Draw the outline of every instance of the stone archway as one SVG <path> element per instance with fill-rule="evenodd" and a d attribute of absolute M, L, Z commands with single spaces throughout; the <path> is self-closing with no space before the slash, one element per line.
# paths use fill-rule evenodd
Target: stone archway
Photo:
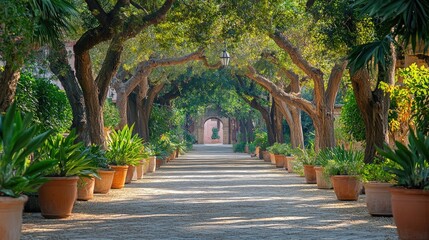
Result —
<path fill-rule="evenodd" d="M 195 138 L 197 144 L 204 144 L 204 135 L 205 137 L 204 130 L 205 130 L 204 126 L 207 121 L 211 119 L 215 119 L 222 123 L 222 129 L 219 135 L 223 138 L 218 143 L 227 144 L 233 144 L 236 140 L 236 134 L 237 130 L 236 128 L 235 119 L 231 119 L 226 117 L 221 117 L 220 111 L 212 110 L 207 110 L 205 114 L 194 121 L 189 128 L 190 132 Z M 211 133 L 211 128 L 210 131 Z"/>
<path fill-rule="evenodd" d="M 223 128 L 224 124 L 220 118 L 208 118 L 204 123 L 204 132 L 203 143 L 206 144 L 223 144 L 224 140 L 223 135 L 224 135 Z M 214 132 L 215 130 L 213 129 L 217 129 L 218 132 L 217 135 L 220 138 L 215 139 L 212 137 L 216 134 Z"/>

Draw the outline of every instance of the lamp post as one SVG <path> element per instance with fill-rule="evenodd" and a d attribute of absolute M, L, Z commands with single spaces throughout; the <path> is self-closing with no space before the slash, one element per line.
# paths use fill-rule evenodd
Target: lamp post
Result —
<path fill-rule="evenodd" d="M 225 42 L 225 47 L 220 56 L 221 62 L 223 64 L 221 65 L 225 67 L 229 65 L 230 58 L 230 54 L 227 52 L 226 48 L 226 44 Z"/>

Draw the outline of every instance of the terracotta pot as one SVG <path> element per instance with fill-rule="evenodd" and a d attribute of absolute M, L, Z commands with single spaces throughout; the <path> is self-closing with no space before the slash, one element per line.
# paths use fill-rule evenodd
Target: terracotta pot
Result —
<path fill-rule="evenodd" d="M 270 159 L 270 153 L 267 151 L 262 151 L 263 160 L 266 162 L 270 162 L 271 160 L 270 161 L 271 157 Z"/>
<path fill-rule="evenodd" d="M 287 162 L 287 169 L 289 173 L 295 172 L 293 170 L 294 162 L 295 160 L 293 156 L 289 156 L 291 157 L 288 157 Z"/>
<path fill-rule="evenodd" d="M 275 159 L 275 154 L 271 153 L 269 153 L 270 157 L 270 160 L 271 164 L 275 165 L 276 164 Z"/>
<path fill-rule="evenodd" d="M 160 158 L 157 157 L 156 160 L 156 168 L 158 169 L 164 164 L 164 160 Z"/>
<path fill-rule="evenodd" d="M 143 174 L 147 174 L 149 171 L 149 161 L 150 160 L 146 159 L 144 160 L 142 166 L 143 164 Z"/>
<path fill-rule="evenodd" d="M 171 153 L 169 159 L 170 157 L 170 161 L 174 160 L 176 156 L 175 151 Z"/>
<path fill-rule="evenodd" d="M 78 181 L 78 194 L 77 199 L 80 200 L 85 201 L 89 200 L 93 198 L 94 189 L 95 185 L 95 178 L 93 177 L 89 178 L 80 178 Z"/>
<path fill-rule="evenodd" d="M 127 184 L 131 183 L 132 179 L 133 181 L 133 176 L 134 176 L 136 171 L 136 167 L 131 165 L 128 165 L 128 168 L 126 176 L 125 184 Z"/>
<path fill-rule="evenodd" d="M 313 184 L 317 183 L 316 174 L 316 172 L 314 168 L 314 165 L 304 165 L 304 173 L 305 179 L 307 184 Z"/>
<path fill-rule="evenodd" d="M 70 216 L 75 202 L 77 198 L 77 185 L 78 177 L 48 177 L 49 181 L 45 183 L 40 187 L 38 191 L 39 195 L 39 200 L 41 211 L 43 217 L 51 219 L 66 218 Z"/>
<path fill-rule="evenodd" d="M 113 189 L 120 189 L 124 187 L 125 182 L 127 174 L 128 166 L 111 166 L 112 169 L 115 170 L 113 179 L 111 187 Z"/>
<path fill-rule="evenodd" d="M 275 159 L 275 163 L 277 168 L 283 168 L 284 166 L 285 160 L 285 156 L 283 155 L 274 155 Z"/>
<path fill-rule="evenodd" d="M 102 170 L 100 169 L 97 171 L 100 178 L 95 178 L 95 180 L 94 193 L 98 193 L 107 194 L 109 191 L 112 185 L 113 180 L 115 171 L 113 170 Z"/>
<path fill-rule="evenodd" d="M 334 191 L 336 195 L 338 200 L 343 201 L 357 201 L 362 187 L 361 183 L 358 177 L 357 176 L 343 175 L 334 175 L 336 176 L 331 176 L 331 181 L 333 185 Z"/>
<path fill-rule="evenodd" d="M 400 239 L 407 240 L 418 240 L 429 239 L 429 191 L 425 191 L 418 189 L 408 189 L 395 187 L 390 189 L 391 195 L 392 210 L 395 223 L 397 227 L 397 231 Z"/>
<path fill-rule="evenodd" d="M 139 165 L 135 166 L 136 172 L 136 179 L 140 179 L 143 178 L 144 172 L 144 160 L 142 160 Z"/>
<path fill-rule="evenodd" d="M 329 178 L 326 178 L 324 175 L 324 168 L 319 166 L 315 166 L 314 169 L 316 173 L 316 176 L 317 188 L 322 189 L 332 189 L 332 184 Z"/>
<path fill-rule="evenodd" d="M 256 147 L 255 150 L 254 154 L 259 157 L 260 153 L 260 147 Z"/>
<path fill-rule="evenodd" d="M 176 149 L 175 156 L 177 159 L 180 155 L 180 150 L 178 149 Z"/>
<path fill-rule="evenodd" d="M 153 156 L 149 157 L 149 159 L 148 172 L 151 173 L 156 171 L 156 164 L 157 166 L 156 156 Z"/>
<path fill-rule="evenodd" d="M 386 183 L 373 182 L 369 182 L 364 184 L 365 189 L 366 201 L 368 211 L 371 215 L 378 216 L 392 216 L 390 187 L 391 188 L 394 184 Z"/>
<path fill-rule="evenodd" d="M 0 199 L 0 239 L 4 239 L 6 240 L 10 239 L 12 240 L 16 240 L 20 239 L 21 234 L 22 220 L 22 213 L 24 205 L 27 200 L 27 196 L 23 195 L 17 198 L 7 197 L 1 196 Z"/>

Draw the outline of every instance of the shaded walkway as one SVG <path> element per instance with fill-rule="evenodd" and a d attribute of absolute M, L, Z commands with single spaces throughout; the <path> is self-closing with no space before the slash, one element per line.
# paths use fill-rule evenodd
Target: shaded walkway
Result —
<path fill-rule="evenodd" d="M 294 174 L 289 174 L 258 159 L 251 159 L 249 155 L 232 153 L 231 147 L 223 145 L 204 146 L 196 145 L 193 151 L 165 165 L 155 173 L 145 177 L 121 190 L 113 190 L 107 195 L 97 195 L 93 201 L 76 203 L 73 216 L 67 219 L 57 220 L 43 219 L 40 214 L 24 214 L 23 239 L 205 239 L 382 239 L 397 239 L 392 218 L 374 218 L 367 214 L 363 197 L 357 202 L 338 202 L 332 190 L 319 190 L 313 185 L 304 184 L 304 179 Z"/>

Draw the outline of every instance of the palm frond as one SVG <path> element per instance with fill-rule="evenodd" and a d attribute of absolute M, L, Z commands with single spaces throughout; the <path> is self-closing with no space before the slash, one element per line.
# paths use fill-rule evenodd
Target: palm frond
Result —
<path fill-rule="evenodd" d="M 369 43 L 357 46 L 353 48 L 348 57 L 349 62 L 348 65 L 352 73 L 352 74 L 364 67 L 370 68 L 374 68 L 379 65 L 383 68 L 386 68 L 386 64 L 391 55 L 390 44 L 395 42 L 391 35 L 386 35 L 382 40 Z"/>

